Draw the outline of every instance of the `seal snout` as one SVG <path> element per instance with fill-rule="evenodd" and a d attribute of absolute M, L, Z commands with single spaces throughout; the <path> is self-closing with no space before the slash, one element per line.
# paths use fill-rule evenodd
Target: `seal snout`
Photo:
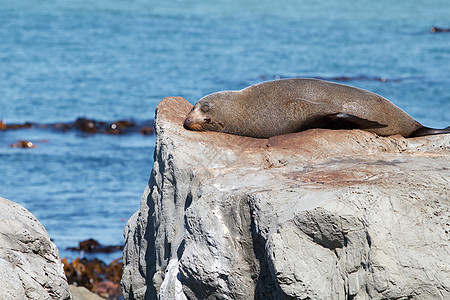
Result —
<path fill-rule="evenodd" d="M 189 129 L 191 129 L 192 121 L 190 118 L 186 117 L 186 120 L 185 118 L 183 124 L 184 128 Z"/>
<path fill-rule="evenodd" d="M 184 124 L 183 124 L 186 129 L 195 130 L 201 130 L 197 128 L 200 126 L 196 123 L 192 118 L 188 117 L 186 117 L 185 121 L 184 119 Z"/>
<path fill-rule="evenodd" d="M 184 121 L 184 124 L 183 124 L 186 129 L 193 129 L 192 126 L 196 127 L 195 126 L 195 123 L 193 119 L 191 117 L 187 116 Z"/>
<path fill-rule="evenodd" d="M 202 125 L 204 122 L 203 117 L 197 110 L 193 109 L 192 111 L 188 113 L 184 121 L 184 127 L 191 130 L 198 130 L 196 131 L 204 130 L 203 125 Z"/>
<path fill-rule="evenodd" d="M 184 121 L 184 126 L 190 128 L 190 127 L 193 123 L 193 120 L 191 118 L 187 117 L 186 117 Z"/>

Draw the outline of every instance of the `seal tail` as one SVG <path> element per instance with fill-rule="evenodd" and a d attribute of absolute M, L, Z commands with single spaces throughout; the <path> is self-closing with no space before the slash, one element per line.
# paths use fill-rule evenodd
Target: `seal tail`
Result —
<path fill-rule="evenodd" d="M 437 129 L 425 127 L 422 127 L 417 130 L 414 132 L 409 136 L 410 138 L 414 137 L 418 137 L 430 135 L 445 134 L 450 133 L 450 126 L 447 127 L 443 129 Z"/>

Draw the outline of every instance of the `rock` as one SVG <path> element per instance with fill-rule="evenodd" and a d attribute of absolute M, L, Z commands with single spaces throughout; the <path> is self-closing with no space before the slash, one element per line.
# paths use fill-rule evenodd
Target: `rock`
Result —
<path fill-rule="evenodd" d="M 106 298 L 103 298 L 94 293 L 90 292 L 87 288 L 80 286 L 70 285 L 70 291 L 74 300 L 103 300 Z"/>
<path fill-rule="evenodd" d="M 408 139 L 398 136 L 380 137 L 365 131 L 335 131 L 318 129 L 266 139 L 257 139 L 213 132 L 193 132 L 183 128 L 183 119 L 192 106 L 182 98 L 165 98 L 157 107 L 155 125 L 157 138 L 154 156 L 154 164 L 149 183 L 142 197 L 140 209 L 130 219 L 125 227 L 124 270 L 121 286 L 127 299 L 252 299 L 450 299 L 449 221 L 450 169 L 450 134 Z"/>
<path fill-rule="evenodd" d="M 0 299 L 70 299 L 69 287 L 66 279 L 64 275 L 63 266 L 59 258 L 59 254 L 56 247 L 50 239 L 45 229 L 32 214 L 20 205 L 0 197 Z"/>

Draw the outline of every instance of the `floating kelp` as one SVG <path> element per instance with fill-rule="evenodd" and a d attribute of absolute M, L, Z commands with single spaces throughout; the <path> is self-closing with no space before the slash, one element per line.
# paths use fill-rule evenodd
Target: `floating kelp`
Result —
<path fill-rule="evenodd" d="M 22 140 L 18 140 L 18 141 L 10 145 L 10 147 L 15 148 L 36 148 L 37 146 L 37 145 L 30 141 Z"/>
<path fill-rule="evenodd" d="M 430 28 L 430 32 L 433 33 L 437 33 L 450 32 L 450 28 L 446 28 L 434 27 L 434 26 Z"/>
<path fill-rule="evenodd" d="M 319 79 L 323 80 L 340 82 L 353 81 L 368 81 L 389 82 L 401 82 L 402 80 L 403 79 L 395 78 L 389 78 L 378 76 L 357 75 L 355 76 L 302 76 L 296 77 L 279 75 L 271 76 L 260 75 L 259 78 L 262 79 L 267 79 L 271 80 L 276 79 L 274 80 L 293 78 L 308 78 Z"/>
<path fill-rule="evenodd" d="M 107 265 L 102 261 L 94 258 L 90 260 L 78 258 L 69 263 L 67 259 L 63 257 L 62 261 L 64 268 L 65 274 L 69 283 L 79 286 L 83 286 L 102 297 L 109 299 L 117 299 L 121 298 L 120 280 L 121 280 L 123 267 L 122 258 L 118 258 Z"/>
<path fill-rule="evenodd" d="M 118 120 L 110 122 L 84 118 L 77 118 L 74 122 L 64 123 L 66 122 L 56 123 L 51 123 L 47 124 L 43 123 L 34 123 L 26 122 L 22 124 L 8 124 L 0 120 L 0 130 L 4 131 L 7 130 L 12 130 L 36 128 L 43 129 L 51 129 L 64 132 L 72 130 L 76 130 L 84 133 L 93 134 L 106 134 L 117 135 L 133 133 L 139 133 L 143 135 L 151 135 L 154 133 L 153 124 L 153 120 L 149 120 L 138 122 L 126 120 Z"/>
<path fill-rule="evenodd" d="M 342 82 L 349 81 L 368 81 L 389 82 L 399 82 L 403 80 L 399 79 L 389 79 L 385 77 L 377 77 L 362 75 L 358 75 L 360 76 L 344 76 L 326 77 L 322 77 L 318 76 L 313 78 L 317 79 L 326 80 Z"/>
<path fill-rule="evenodd" d="M 79 247 L 72 247 L 66 248 L 66 250 L 77 251 L 84 251 L 88 253 L 111 253 L 117 251 L 121 251 L 123 250 L 123 246 L 119 245 L 114 245 L 104 246 L 102 245 L 97 241 L 93 239 L 89 239 L 79 242 Z"/>
<path fill-rule="evenodd" d="M 33 126 L 33 124 L 28 122 L 26 122 L 22 124 L 7 124 L 0 120 L 0 130 L 4 130 L 13 129 L 11 130 L 20 129 L 25 129 L 32 128 Z"/>

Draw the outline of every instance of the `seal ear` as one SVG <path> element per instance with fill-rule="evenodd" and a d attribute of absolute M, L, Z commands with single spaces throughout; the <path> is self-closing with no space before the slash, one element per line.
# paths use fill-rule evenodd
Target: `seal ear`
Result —
<path fill-rule="evenodd" d="M 206 103 L 200 106 L 200 110 L 204 113 L 208 113 L 210 111 L 210 107 L 208 103 Z"/>
<path fill-rule="evenodd" d="M 338 113 L 336 114 L 331 114 L 320 117 L 315 120 L 312 125 L 313 128 L 338 129 L 368 129 L 383 128 L 388 126 L 388 125 L 377 123 L 379 122 L 372 121 L 355 116 L 350 114 L 344 113 Z"/>

